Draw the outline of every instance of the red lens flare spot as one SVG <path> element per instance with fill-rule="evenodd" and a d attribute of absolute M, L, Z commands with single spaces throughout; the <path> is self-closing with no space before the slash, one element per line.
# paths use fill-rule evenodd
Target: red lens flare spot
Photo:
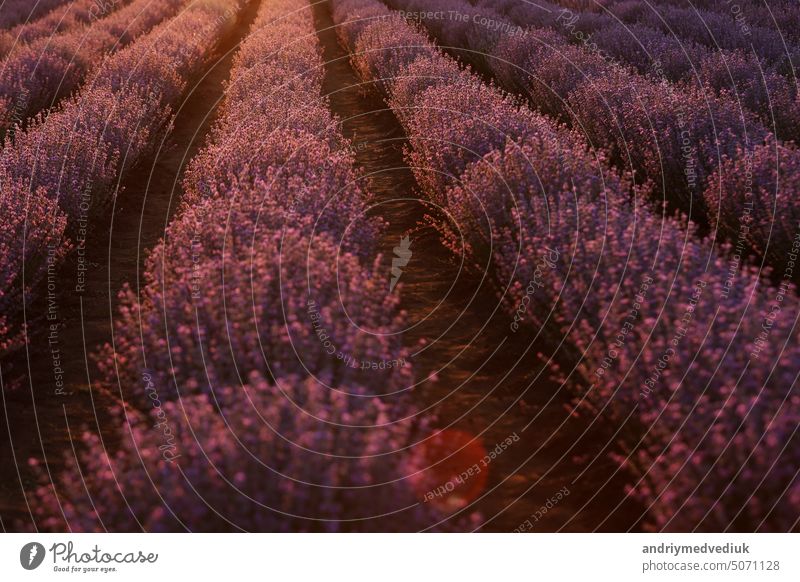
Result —
<path fill-rule="evenodd" d="M 440 510 L 451 512 L 465 507 L 479 496 L 486 486 L 489 468 L 485 461 L 487 453 L 479 438 L 469 433 L 457 430 L 444 430 L 435 434 L 416 448 L 413 457 L 414 467 L 417 471 L 412 478 L 412 486 L 419 499 L 424 503 L 429 503 Z"/>

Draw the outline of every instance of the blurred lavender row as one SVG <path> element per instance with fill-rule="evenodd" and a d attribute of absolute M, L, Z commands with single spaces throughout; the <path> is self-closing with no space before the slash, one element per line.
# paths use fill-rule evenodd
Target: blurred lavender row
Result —
<path fill-rule="evenodd" d="M 105 3 L 101 0 L 74 0 L 66 4 L 52 10 L 40 18 L 19 24 L 8 30 L 0 32 L 0 55 L 5 56 L 17 47 L 28 44 L 43 37 L 51 37 L 78 29 L 91 22 L 109 14 L 115 10 L 128 4 L 133 0 L 119 0 Z"/>
<path fill-rule="evenodd" d="M 41 15 L 66 3 L 71 0 L 33 0 L 4 0 L 0 9 L 0 29 L 10 28 L 14 26 L 37 18 Z"/>
<path fill-rule="evenodd" d="M 533 108 L 570 125 L 617 168 L 632 172 L 638 182 L 649 187 L 656 212 L 666 203 L 668 209 L 676 209 L 704 225 L 723 240 L 742 247 L 736 252 L 762 261 L 780 271 L 800 229 L 800 207 L 797 202 L 798 194 L 789 170 L 800 163 L 800 150 L 789 142 L 776 149 L 776 140 L 751 111 L 743 110 L 737 99 L 747 94 L 708 91 L 695 85 L 673 85 L 666 80 L 644 76 L 608 59 L 606 54 L 570 44 L 552 30 L 531 28 L 512 34 L 494 23 L 504 23 L 504 17 L 490 9 L 474 9 L 461 0 L 446 0 L 447 13 L 466 15 L 467 19 L 441 18 L 422 22 L 447 46 L 470 49 L 466 57 L 480 69 L 488 71 L 505 89 L 525 96 Z M 752 105 L 772 116 L 799 114 L 782 128 L 795 127 L 800 117 L 800 103 L 795 91 L 790 97 L 788 90 L 779 90 L 756 99 Z M 412 12 L 425 9 L 419 0 L 392 0 L 391 4 Z M 726 203 L 732 197 L 724 195 L 735 187 L 739 191 L 734 200 L 747 195 L 750 206 Z M 719 62 L 720 55 L 715 52 L 715 66 L 732 67 L 728 61 Z M 753 71 L 745 69 L 739 79 L 752 81 Z M 800 282 L 800 273 L 794 273 L 793 282 Z"/>

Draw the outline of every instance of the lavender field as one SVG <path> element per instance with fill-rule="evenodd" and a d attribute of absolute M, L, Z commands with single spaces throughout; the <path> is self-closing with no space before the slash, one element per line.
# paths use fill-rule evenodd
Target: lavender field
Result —
<path fill-rule="evenodd" d="M 800 532 L 800 129 L 800 3 L 784 0 L 0 0 L 0 470 L 0 525 L 5 532 L 562 532 Z"/>

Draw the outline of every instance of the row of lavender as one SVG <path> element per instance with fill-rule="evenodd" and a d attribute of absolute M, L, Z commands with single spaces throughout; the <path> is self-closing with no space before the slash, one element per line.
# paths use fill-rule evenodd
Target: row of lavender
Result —
<path fill-rule="evenodd" d="M 754 270 L 733 268 L 688 228 L 682 229 L 638 206 L 628 177 L 616 175 L 577 136 L 488 87 L 436 50 L 426 36 L 373 0 L 341 0 L 335 3 L 334 18 L 359 72 L 378 83 L 407 132 L 412 145 L 409 162 L 429 196 L 446 205 L 461 226 L 458 234 L 444 230 L 456 252 L 463 247 L 476 264 L 487 251 L 492 254 L 489 266 L 515 324 L 532 324 L 559 347 L 553 372 L 575 396 L 577 409 L 612 420 L 625 456 L 618 461 L 633 477 L 630 493 L 647 507 L 648 521 L 654 529 L 700 529 L 789 530 L 796 527 L 800 509 L 797 378 L 800 356 L 795 325 L 800 308 L 793 289 L 785 279 L 778 289 L 763 286 Z"/>
<path fill-rule="evenodd" d="M 642 32 L 642 47 L 652 49 L 650 53 L 658 57 L 658 51 L 667 49 L 672 57 L 681 60 L 694 54 L 695 49 L 707 49 L 737 51 L 756 55 L 766 63 L 791 76 L 798 63 L 800 41 L 797 30 L 792 24 L 800 23 L 800 11 L 796 3 L 787 1 L 769 2 L 746 2 L 728 3 L 711 0 L 704 2 L 669 2 L 656 4 L 633 0 L 609 1 L 601 10 L 592 0 L 580 6 L 568 1 L 514 2 L 510 0 L 471 0 L 475 5 L 499 10 L 506 13 L 522 26 L 552 26 L 563 20 L 565 9 L 575 20 L 574 24 L 584 37 L 591 36 L 603 29 L 614 29 L 622 33 L 621 24 L 632 25 L 637 33 Z M 670 50 L 680 46 L 683 50 Z"/>
<path fill-rule="evenodd" d="M 683 11 L 665 25 L 659 13 L 642 2 L 623 2 L 613 7 L 614 16 L 604 13 L 585 14 L 545 3 L 541 7 L 502 0 L 480 0 L 476 5 L 477 9 L 501 14 L 516 24 L 525 27 L 532 26 L 552 30 L 565 40 L 606 60 L 630 65 L 638 72 L 660 80 L 676 82 L 697 94 L 698 89 L 724 96 L 757 115 L 763 123 L 783 139 L 797 140 L 800 135 L 800 107 L 793 63 L 797 63 L 798 48 L 773 31 L 763 30 L 761 39 L 731 22 L 726 25 L 714 19 L 717 35 L 729 39 L 739 39 L 743 44 L 720 41 L 726 48 L 719 47 L 716 36 L 704 41 L 679 38 L 679 31 L 696 29 L 694 37 L 708 32 L 703 14 L 687 14 Z M 756 45 L 762 41 L 770 50 L 752 50 L 749 43 Z M 657 23 L 666 26 L 665 31 L 658 28 Z M 554 48 L 560 48 L 562 43 L 557 42 Z M 800 9 L 792 11 L 800 15 Z M 583 61 L 577 60 L 574 67 Z"/>
<path fill-rule="evenodd" d="M 782 270 L 800 231 L 800 206 L 797 202 L 800 152 L 794 145 L 778 144 L 763 124 L 728 95 L 712 95 L 698 88 L 674 86 L 665 80 L 642 76 L 585 47 L 570 45 L 561 35 L 545 29 L 515 29 L 502 15 L 488 9 L 473 9 L 461 0 L 448 0 L 442 8 L 446 17 L 425 19 L 422 23 L 448 46 L 470 49 L 467 58 L 490 73 L 506 89 L 525 96 L 534 108 L 574 127 L 618 168 L 632 170 L 638 181 L 647 184 L 656 208 L 665 203 L 708 225 L 721 239 L 730 243 L 737 258 L 754 255 L 776 270 Z M 425 9 L 422 0 L 393 0 L 389 3 L 414 15 Z M 800 281 L 800 274 L 794 273 L 793 281 Z"/>
<path fill-rule="evenodd" d="M 60 5 L 66 4 L 69 0 L 36 0 L 32 5 L 30 0 L 5 0 L 0 11 L 0 29 L 9 28 L 34 19 L 50 10 L 56 9 Z"/>
<path fill-rule="evenodd" d="M 0 54 L 4 57 L 17 46 L 27 44 L 43 37 L 52 36 L 70 31 L 108 15 L 115 10 L 127 4 L 133 0 L 119 0 L 107 3 L 97 0 L 73 0 L 48 12 L 39 18 L 21 23 L 7 30 L 0 31 Z"/>
<path fill-rule="evenodd" d="M 744 0 L 735 6 L 713 0 L 666 0 L 666 3 L 685 8 L 693 5 L 709 11 L 727 14 L 736 21 L 771 29 L 777 29 L 784 35 L 796 41 L 800 41 L 800 11 L 796 2 L 792 0 L 771 0 L 767 2 L 763 0 Z"/>
<path fill-rule="evenodd" d="M 185 181 L 186 200 L 148 260 L 142 291 L 126 290 L 115 330 L 115 345 L 107 347 L 100 363 L 129 405 L 122 447 L 110 456 L 97 436 L 87 436 L 89 447 L 84 459 L 88 497 L 76 468 L 63 477 L 58 488 L 67 521 L 75 530 L 207 530 L 310 531 L 418 529 L 436 524 L 438 517 L 416 502 L 406 481 L 408 449 L 421 436 L 427 423 L 416 419 L 405 390 L 412 380 L 398 332 L 403 318 L 373 255 L 373 240 L 380 225 L 364 217 L 366 197 L 351 149 L 321 96 L 324 71 L 309 7 L 303 0 L 272 0 L 262 4 L 252 30 L 235 57 L 223 108 L 206 147 L 190 165 Z M 58 508 L 43 489 L 36 505 L 44 508 L 45 524 L 57 528 Z"/>
<path fill-rule="evenodd" d="M 680 39 L 686 44 L 695 44 L 716 49 L 724 49 L 752 53 L 789 75 L 800 62 L 798 49 L 800 45 L 797 30 L 790 25 L 799 22 L 800 10 L 795 2 L 759 2 L 757 7 L 753 5 L 736 7 L 710 2 L 679 6 L 657 6 L 653 9 L 644 4 L 626 1 L 613 4 L 608 11 L 612 14 L 603 16 L 597 23 L 598 27 L 604 27 L 618 19 L 630 23 L 641 23 L 651 28 Z"/>
<path fill-rule="evenodd" d="M 116 195 L 119 181 L 124 170 L 144 159 L 169 127 L 172 110 L 192 77 L 196 75 L 238 10 L 238 5 L 209 0 L 199 2 L 104 62 L 86 89 L 66 102 L 62 109 L 32 124 L 27 131 L 19 133 L 0 153 L 0 214 L 5 218 L 5 227 L 0 233 L 1 260 L 0 265 L 0 356 L 4 357 L 24 341 L 24 324 L 44 322 L 44 315 L 27 312 L 37 299 L 47 298 L 57 304 L 58 293 L 56 276 L 74 241 L 79 246 L 85 243 L 93 220 Z M 68 281 L 66 285 L 71 288 L 76 282 Z"/>
<path fill-rule="evenodd" d="M 41 39 L 25 46 L 15 48 L 9 56 L 0 63 L 0 132 L 6 132 L 46 108 L 54 105 L 62 98 L 72 93 L 90 72 L 97 69 L 108 56 L 121 49 L 166 19 L 171 18 L 186 4 L 186 0 L 136 0 L 127 6 L 103 18 L 71 31 Z"/>

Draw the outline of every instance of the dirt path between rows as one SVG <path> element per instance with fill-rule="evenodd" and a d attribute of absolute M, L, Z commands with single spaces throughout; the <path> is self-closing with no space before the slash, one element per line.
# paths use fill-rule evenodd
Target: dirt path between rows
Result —
<path fill-rule="evenodd" d="M 513 443 L 484 468 L 475 488 L 467 480 L 462 498 L 475 498 L 468 508 L 483 514 L 480 530 L 510 532 L 529 520 L 535 531 L 589 531 L 596 529 L 622 531 L 634 526 L 641 509 L 624 500 L 624 484 L 618 476 L 611 478 L 617 466 L 606 459 L 605 446 L 612 441 L 603 427 L 572 415 L 565 392 L 549 380 L 538 353 L 545 350 L 522 332 L 509 334 L 509 320 L 497 309 L 498 299 L 486 280 L 459 269 L 459 259 L 443 246 L 435 230 L 423 218 L 429 213 L 444 221 L 444 215 L 427 205 L 402 154 L 408 142 L 398 121 L 371 83 L 363 83 L 351 66 L 348 53 L 339 45 L 327 0 L 313 3 L 315 20 L 326 63 L 325 89 L 333 111 L 341 120 L 343 133 L 353 142 L 358 163 L 365 173 L 368 191 L 375 197 L 371 211 L 389 222 L 380 244 L 388 272 L 404 237 L 409 236 L 411 257 L 402 270 L 401 305 L 408 313 L 411 327 L 405 335 L 405 343 L 415 356 L 411 358 L 418 384 L 415 389 L 421 406 L 438 412 L 438 424 L 454 442 L 472 442 L 450 460 L 466 468 L 473 461 L 476 442 L 488 452 L 510 437 Z M 565 487 L 570 493 L 552 502 Z M 488 474 L 486 483 L 478 483 Z"/>

